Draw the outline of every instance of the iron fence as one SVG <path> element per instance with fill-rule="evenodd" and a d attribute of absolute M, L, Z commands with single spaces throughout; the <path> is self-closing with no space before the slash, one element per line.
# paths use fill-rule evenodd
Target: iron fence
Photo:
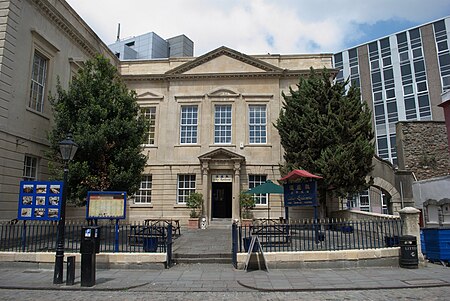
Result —
<path fill-rule="evenodd" d="M 172 250 L 172 227 L 168 226 L 163 223 L 149 226 L 144 224 L 138 223 L 131 224 L 127 223 L 120 223 L 105 221 L 99 221 L 97 226 L 101 226 L 100 247 L 100 252 L 122 252 L 126 253 L 157 252 L 165 253 Z M 45 221 L 27 221 L 25 222 L 6 222 L 0 223 L 0 251 L 21 252 L 55 252 L 57 239 L 57 222 Z M 79 252 L 81 243 L 81 234 L 82 228 L 93 224 L 86 221 L 67 221 L 65 227 L 65 242 L 64 244 L 66 252 Z"/>
<path fill-rule="evenodd" d="M 235 227 L 237 241 L 232 243 L 239 245 L 239 252 L 247 252 L 252 237 L 257 236 L 263 251 L 268 252 L 322 251 L 348 250 L 355 249 L 372 249 L 398 246 L 402 228 L 400 219 L 388 219 L 356 221 L 336 220 L 322 221 L 304 220 L 287 223 L 279 220 L 273 220 L 262 219 L 258 220 L 254 220 L 252 225 Z"/>

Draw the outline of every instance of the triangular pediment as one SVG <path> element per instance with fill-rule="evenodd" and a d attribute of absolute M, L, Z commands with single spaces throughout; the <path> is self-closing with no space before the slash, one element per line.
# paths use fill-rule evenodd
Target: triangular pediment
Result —
<path fill-rule="evenodd" d="M 191 61 L 181 65 L 165 73 L 168 75 L 175 75 L 184 74 L 188 75 L 197 74 L 229 73 L 276 72 L 281 72 L 282 69 L 263 61 L 223 46 L 201 56 Z"/>
<path fill-rule="evenodd" d="M 244 161 L 245 157 L 236 153 L 223 148 L 220 148 L 213 150 L 198 157 L 200 161 L 215 160 L 225 160 Z"/>
<path fill-rule="evenodd" d="M 240 93 L 229 88 L 222 88 L 224 87 L 215 89 L 208 93 L 206 94 L 210 97 L 239 97 Z"/>
<path fill-rule="evenodd" d="M 140 100 L 160 100 L 164 98 L 164 96 L 153 92 L 147 91 L 146 91 L 139 94 L 137 94 L 137 99 Z"/>

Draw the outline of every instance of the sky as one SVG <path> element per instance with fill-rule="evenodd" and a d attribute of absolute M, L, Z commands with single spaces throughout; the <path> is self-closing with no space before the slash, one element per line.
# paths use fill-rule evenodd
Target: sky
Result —
<path fill-rule="evenodd" d="M 413 27 L 450 15 L 450 1 L 446 0 L 130 0 L 126 1 L 114 0 L 66 0 L 107 45 L 116 42 L 118 24 L 120 23 L 120 38 L 134 37 L 149 32 L 154 32 L 165 39 L 184 34 L 194 42 L 194 55 L 198 56 L 204 54 L 221 46 L 225 46 L 247 54 L 267 54 L 334 53 Z"/>

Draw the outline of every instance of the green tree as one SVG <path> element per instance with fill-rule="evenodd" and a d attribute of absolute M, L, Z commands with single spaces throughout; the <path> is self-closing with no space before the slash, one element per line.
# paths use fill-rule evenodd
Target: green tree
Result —
<path fill-rule="evenodd" d="M 68 200 L 77 204 L 83 204 L 88 191 L 125 191 L 129 194 L 135 193 L 139 187 L 142 172 L 146 162 L 146 158 L 141 152 L 141 147 L 147 132 L 147 124 L 144 119 L 139 113 L 139 107 L 136 101 L 136 92 L 128 90 L 119 75 L 116 68 L 103 56 L 98 56 L 86 62 L 73 79 L 66 92 L 58 82 L 57 93 L 50 100 L 53 106 L 54 118 L 54 125 L 48 136 L 51 147 L 49 154 L 50 164 L 50 170 L 55 178 L 62 178 L 61 166 L 52 162 L 61 162 L 58 142 L 64 139 L 67 133 L 72 133 L 79 148 L 73 160 L 69 165 L 70 170 L 68 181 Z"/>
<path fill-rule="evenodd" d="M 285 152 L 284 156 L 285 162 L 281 169 L 283 175 L 294 169 L 305 169 L 311 172 L 322 175 L 324 179 L 319 182 L 319 191 L 321 203 L 325 201 L 327 190 L 334 192 L 336 196 L 342 197 L 350 193 L 356 193 L 368 187 L 366 177 L 373 168 L 372 163 L 372 158 L 374 154 L 373 132 L 371 124 L 371 113 L 366 103 L 360 99 L 360 93 L 358 88 L 351 86 L 346 93 L 347 81 L 342 83 L 333 83 L 330 79 L 330 72 L 325 69 L 319 73 L 311 68 L 310 74 L 306 77 L 300 79 L 296 89 L 290 89 L 290 95 L 283 94 L 284 106 L 275 125 L 279 132 Z"/>

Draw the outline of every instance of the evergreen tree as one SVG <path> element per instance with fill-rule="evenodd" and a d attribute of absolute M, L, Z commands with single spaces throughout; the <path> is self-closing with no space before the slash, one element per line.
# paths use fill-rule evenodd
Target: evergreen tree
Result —
<path fill-rule="evenodd" d="M 56 95 L 50 99 L 53 106 L 54 118 L 54 126 L 49 135 L 51 149 L 49 153 L 50 165 L 50 170 L 56 178 L 62 178 L 62 171 L 60 166 L 56 166 L 53 162 L 61 162 L 58 143 L 65 138 L 67 133 L 72 133 L 75 141 L 79 146 L 77 153 L 69 165 L 68 192 L 68 200 L 81 205 L 85 199 L 88 191 L 125 191 L 129 194 L 133 194 L 138 190 L 141 179 L 141 175 L 147 159 L 141 152 L 141 145 L 147 132 L 147 125 L 143 117 L 139 115 L 139 107 L 136 101 L 136 92 L 128 90 L 122 81 L 115 67 L 110 64 L 109 60 L 101 56 L 97 57 L 86 62 L 73 79 L 66 92 L 58 82 Z"/>
<path fill-rule="evenodd" d="M 333 191 L 336 196 L 344 197 L 348 194 L 356 193 L 368 187 L 365 178 L 372 169 L 372 158 L 375 153 L 371 120 L 371 113 L 366 103 L 361 101 L 359 89 L 353 86 L 346 92 L 345 86 L 348 82 L 332 84 L 328 69 L 318 74 L 313 68 L 307 77 L 300 79 L 297 89 L 290 89 L 290 95 L 283 94 L 284 106 L 275 125 L 279 132 L 285 152 L 284 156 L 285 162 L 281 169 L 283 175 L 294 169 L 305 169 L 313 173 L 322 175 L 324 179 L 319 182 L 319 191 L 321 202 L 325 201 L 327 189 Z"/>

